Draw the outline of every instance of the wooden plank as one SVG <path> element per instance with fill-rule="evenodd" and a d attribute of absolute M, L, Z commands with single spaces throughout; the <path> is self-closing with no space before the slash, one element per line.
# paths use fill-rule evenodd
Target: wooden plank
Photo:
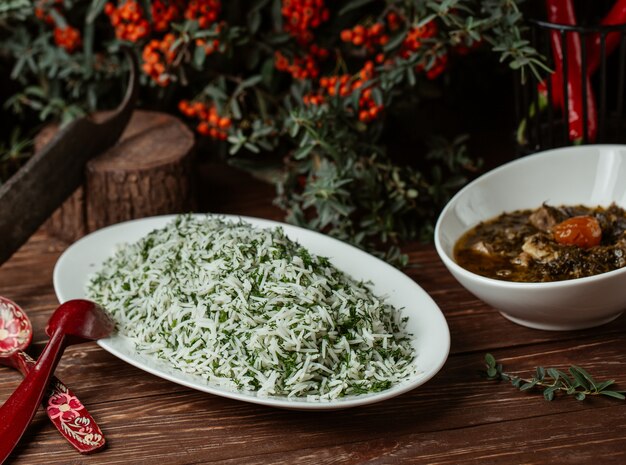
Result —
<path fill-rule="evenodd" d="M 322 448 L 311 447 L 294 451 L 234 458 L 227 460 L 215 460 L 208 457 L 194 463 L 232 465 L 243 463 L 250 465 L 274 464 L 279 465 L 359 464 L 364 465 L 412 464 L 429 465 L 505 465 L 584 464 L 623 465 L 626 461 L 626 422 L 623 409 L 601 408 L 585 414 L 586 428 L 571 427 L 581 421 L 577 412 L 523 420 L 449 431 L 443 436 L 439 433 L 415 434 L 387 437 L 371 441 L 363 441 Z"/>
<path fill-rule="evenodd" d="M 317 413 L 284 411 L 230 400 L 190 390 L 153 377 L 121 363 L 92 344 L 70 349 L 57 374 L 75 390 L 101 425 L 110 443 L 108 451 L 91 458 L 89 463 L 116 463 L 128 456 L 161 458 L 172 464 L 201 463 L 205 460 L 226 460 L 236 457 L 242 458 L 258 454 L 282 454 L 292 460 L 314 443 L 319 452 L 329 448 L 348 448 L 352 455 L 358 450 L 349 448 L 349 444 L 375 441 L 379 438 L 404 438 L 400 443 L 402 450 L 426 435 L 461 430 L 471 432 L 473 428 L 492 425 L 492 435 L 516 421 L 528 421 L 543 424 L 554 416 L 577 415 L 579 422 L 570 422 L 571 429 L 577 436 L 589 417 L 600 411 L 619 412 L 626 419 L 626 403 L 604 398 L 580 402 L 567 397 L 548 404 L 540 395 L 519 392 L 507 384 L 483 380 L 476 373 L 483 366 L 481 353 L 452 357 L 438 376 L 427 384 L 403 396 L 373 406 L 345 411 Z M 566 341 L 529 348 L 507 349 L 494 354 L 513 370 L 529 373 L 539 363 L 554 364 L 563 369 L 563 364 L 581 363 L 600 379 L 616 375 L 622 386 L 626 385 L 626 355 L 623 351 L 626 334 L 609 340 L 599 337 L 574 346 Z M 50 426 L 38 424 L 28 435 L 36 440 L 23 444 L 17 463 L 60 463 L 71 460 L 73 452 L 63 444 Z M 13 386 L 0 370 L 0 399 L 6 398 Z M 617 423 L 607 433 L 608 437 L 622 437 L 626 432 L 626 424 Z M 179 459 L 170 455 L 172 444 L 185 452 Z M 54 462 L 38 461 L 39 454 L 48 460 L 59 459 Z M 376 446 L 377 454 L 387 449 Z M 200 445 L 197 438 L 209 438 Z M 88 365 L 89 377 L 84 376 Z"/>
<path fill-rule="evenodd" d="M 397 463 L 452 464 L 594 463 L 599 458 L 608 465 L 625 463 L 626 403 L 608 399 L 593 399 L 581 403 L 569 398 L 546 403 L 540 395 L 519 392 L 507 384 L 482 380 L 478 375 L 485 351 L 490 351 L 510 369 L 528 374 L 538 363 L 562 368 L 569 364 L 580 364 L 599 378 L 614 377 L 626 389 L 626 317 L 599 328 L 573 332 L 544 332 L 516 326 L 463 289 L 445 269 L 431 246 L 413 243 L 406 246 L 412 266 L 405 271 L 432 295 L 446 316 L 452 333 L 452 354 L 442 371 L 424 386 L 397 398 L 367 407 L 338 412 L 312 413 L 283 411 L 230 400 L 195 391 L 159 379 L 122 362 L 92 343 L 69 348 L 56 374 L 74 389 L 100 424 L 110 444 L 106 451 L 86 458 L 78 455 L 63 441 L 40 411 L 11 465 L 66 464 L 220 464 L 384 464 Z M 38 232 L 9 262 L 0 267 L 0 292 L 24 306 L 33 322 L 36 342 L 30 353 L 37 354 L 46 339 L 42 329 L 56 305 L 51 280 L 54 263 L 66 245 Z M 283 214 L 269 203 L 273 189 L 247 176 L 233 176 L 229 168 L 218 168 L 211 173 L 217 178 L 207 210 L 279 219 Z M 0 402 L 7 398 L 19 381 L 19 376 L 6 368 L 0 368 Z"/>

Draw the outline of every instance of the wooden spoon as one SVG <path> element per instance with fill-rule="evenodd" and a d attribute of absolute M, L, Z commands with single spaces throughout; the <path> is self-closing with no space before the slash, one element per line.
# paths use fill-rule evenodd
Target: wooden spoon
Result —
<path fill-rule="evenodd" d="M 54 376 L 45 392 L 42 404 L 48 416 L 60 433 L 69 443 L 81 453 L 91 453 L 105 446 L 105 439 L 99 427 L 87 410 L 72 391 Z M 27 314 L 16 303 L 0 295 L 0 364 L 14 368 L 20 371 L 23 376 L 27 375 L 35 365 L 35 361 L 24 352 L 32 340 L 33 329 Z"/>
<path fill-rule="evenodd" d="M 50 318 L 46 331 L 50 338 L 36 364 L 9 398 L 0 409 L 0 464 L 4 462 L 17 444 L 34 416 L 45 394 L 45 390 L 65 348 L 70 345 L 98 339 L 109 336 L 114 329 L 114 323 L 100 306 L 87 300 L 71 300 L 58 307 Z"/>

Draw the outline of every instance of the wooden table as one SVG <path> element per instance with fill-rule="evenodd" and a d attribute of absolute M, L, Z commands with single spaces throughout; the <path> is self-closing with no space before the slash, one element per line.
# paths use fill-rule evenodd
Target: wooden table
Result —
<path fill-rule="evenodd" d="M 601 328 L 572 332 L 547 332 L 528 329 L 511 323 L 463 289 L 444 268 L 431 245 L 409 244 L 405 249 L 412 262 L 406 272 L 434 298 L 446 316 L 452 334 L 451 356 L 439 374 L 425 385 L 404 395 L 375 405 L 344 411 L 316 413 L 285 411 L 221 398 L 172 384 L 127 365 L 92 343 L 69 348 L 56 374 L 74 389 L 100 424 L 108 441 L 108 449 L 91 456 L 80 456 L 62 439 L 41 411 L 8 462 L 12 465 L 85 464 L 167 465 L 188 464 L 415 464 L 626 464 L 626 402 L 596 397 L 582 402 L 566 397 L 547 403 L 539 393 L 521 393 L 508 384 L 489 381 L 479 377 L 485 352 L 491 352 L 513 372 L 528 373 L 538 364 L 563 368 L 575 363 L 601 378 L 613 377 L 626 389 L 626 320 L 624 316 Z M 33 354 L 39 353 L 45 340 L 44 325 L 57 303 L 52 286 L 52 272 L 56 259 L 68 245 L 38 232 L 11 260 L 0 267 L 0 294 L 15 300 L 27 310 L 35 330 Z M 209 166 L 203 196 L 207 210 L 281 219 L 281 212 L 271 206 L 273 189 L 233 170 Z M 0 402 L 7 398 L 20 380 L 18 374 L 0 367 Z"/>

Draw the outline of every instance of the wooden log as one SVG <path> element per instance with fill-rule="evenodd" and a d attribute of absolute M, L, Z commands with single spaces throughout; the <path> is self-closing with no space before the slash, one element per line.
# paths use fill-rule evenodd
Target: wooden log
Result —
<path fill-rule="evenodd" d="M 117 145 L 90 161 L 86 167 L 86 181 L 52 216 L 45 226 L 46 230 L 56 237 L 71 242 L 90 232 L 108 225 L 132 219 L 156 215 L 189 211 L 195 208 L 193 181 L 193 155 L 194 135 L 179 119 L 167 114 L 143 111 L 136 111 Z M 36 137 L 35 148 L 41 148 L 54 134 L 56 127 L 47 127 Z"/>

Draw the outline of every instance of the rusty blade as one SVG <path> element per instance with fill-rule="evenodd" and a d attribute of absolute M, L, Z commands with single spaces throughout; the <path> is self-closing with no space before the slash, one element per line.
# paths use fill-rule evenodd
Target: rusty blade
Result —
<path fill-rule="evenodd" d="M 116 143 L 130 120 L 138 91 L 138 69 L 136 61 L 128 50 L 125 54 L 131 63 L 129 82 L 125 97 L 121 105 L 104 120 L 96 122 L 88 117 L 76 119 L 58 133 L 47 146 L 37 153 L 14 175 L 0 187 L 0 264 L 7 260 L 39 227 L 70 194 L 83 183 L 85 166 L 90 159 L 108 149 Z"/>

